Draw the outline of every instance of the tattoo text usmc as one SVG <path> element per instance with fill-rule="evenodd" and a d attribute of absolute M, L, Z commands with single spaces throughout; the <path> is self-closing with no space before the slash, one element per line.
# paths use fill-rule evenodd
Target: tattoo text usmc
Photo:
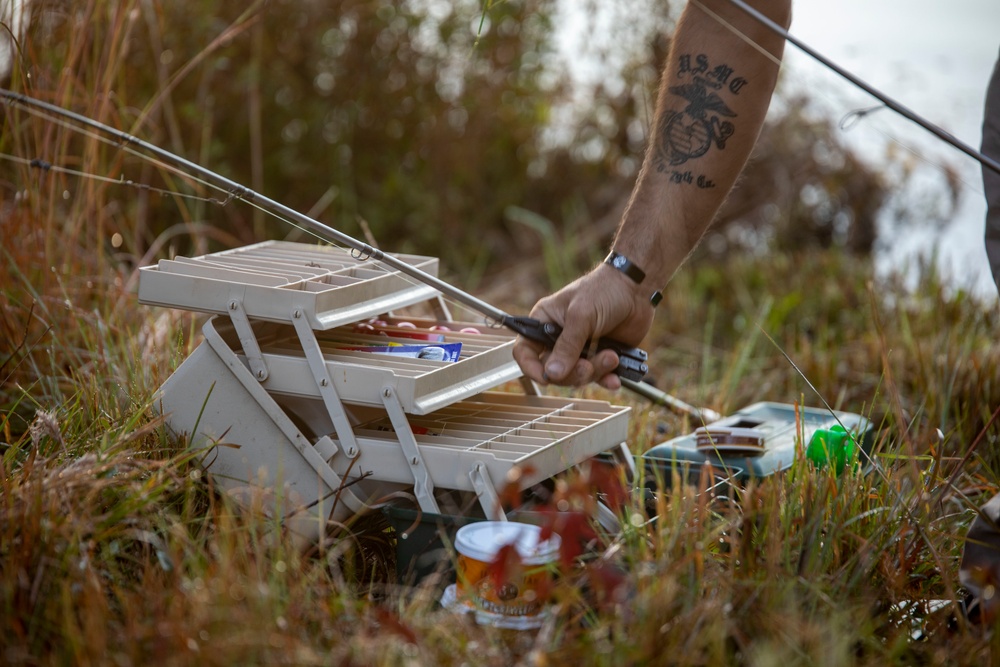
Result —
<path fill-rule="evenodd" d="M 713 144 L 720 150 L 724 149 L 728 138 L 735 133 L 735 124 L 724 118 L 734 118 L 737 114 L 730 109 L 718 93 L 722 91 L 736 97 L 748 83 L 744 77 L 734 76 L 734 69 L 726 64 L 717 64 L 714 68 L 705 54 L 683 54 L 678 59 L 677 78 L 684 83 L 669 87 L 669 93 L 686 100 L 687 104 L 681 109 L 667 109 L 662 117 L 656 156 L 657 170 L 661 173 L 678 174 L 674 167 L 705 155 Z M 714 183 L 703 176 L 692 181 L 701 187 L 714 187 Z M 672 182 L 693 182 L 687 179 L 679 180 L 672 178 Z"/>

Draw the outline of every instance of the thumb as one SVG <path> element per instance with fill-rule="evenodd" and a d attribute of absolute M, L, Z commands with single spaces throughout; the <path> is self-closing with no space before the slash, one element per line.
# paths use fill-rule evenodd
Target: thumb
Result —
<path fill-rule="evenodd" d="M 557 383 L 564 381 L 580 359 L 583 350 L 588 341 L 592 327 L 587 323 L 575 322 L 571 319 L 568 319 L 553 347 L 545 363 L 545 372 L 546 380 Z"/>

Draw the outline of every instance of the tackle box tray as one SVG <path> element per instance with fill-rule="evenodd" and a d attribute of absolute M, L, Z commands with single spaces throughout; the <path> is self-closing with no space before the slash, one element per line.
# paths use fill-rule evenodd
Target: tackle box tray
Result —
<path fill-rule="evenodd" d="M 319 391 L 306 395 L 281 394 L 261 381 L 217 330 L 233 326 L 223 317 L 213 317 L 203 326 L 204 340 L 163 385 L 154 404 L 174 434 L 187 438 L 192 448 L 211 450 L 204 458 L 216 482 L 233 493 L 279 493 L 293 500 L 284 510 L 293 521 L 297 535 L 319 537 L 327 519 L 344 520 L 349 514 L 362 512 L 399 492 L 412 493 L 423 512 L 440 513 L 436 493 L 470 492 L 488 517 L 502 518 L 496 491 L 514 479 L 523 490 L 597 454 L 621 446 L 626 439 L 629 409 L 600 401 L 485 391 L 422 416 L 405 412 L 395 390 L 349 383 L 352 392 L 378 392 L 383 400 L 379 406 L 347 402 Z M 352 365 L 325 361 L 322 371 L 352 378 Z M 283 374 L 278 357 L 262 355 L 278 378 Z M 305 383 L 318 381 L 314 369 L 299 365 Z M 278 325 L 256 323 L 258 327 L 276 329 Z M 304 329 L 315 345 L 314 330 Z M 382 379 L 396 377 L 389 371 Z"/>
<path fill-rule="evenodd" d="M 314 329 L 322 330 L 357 321 L 435 297 L 436 290 L 374 260 L 359 261 L 347 249 L 290 242 L 270 241 L 193 258 L 179 257 L 141 268 L 138 295 L 140 303 L 223 315 L 240 306 L 248 318 L 287 323 L 298 310 Z M 413 255 L 396 255 L 400 259 L 431 275 L 437 276 L 437 258 Z"/>
<path fill-rule="evenodd" d="M 333 387 L 342 402 L 382 407 L 385 387 L 392 387 L 404 411 L 410 414 L 423 415 L 522 376 L 511 352 L 516 336 L 506 330 L 477 326 L 484 333 L 474 334 L 453 331 L 441 333 L 445 343 L 462 343 L 460 359 L 453 362 L 392 356 L 348 349 L 353 346 L 377 345 L 391 343 L 402 345 L 418 343 L 434 344 L 401 336 L 359 333 L 350 325 L 315 333 Z M 269 374 L 261 386 L 270 393 L 303 397 L 321 397 L 313 371 L 293 328 L 287 325 L 253 322 L 252 326 Z M 234 326 L 226 318 L 213 318 L 212 325 L 225 343 L 244 363 L 248 363 Z M 426 330 L 436 321 L 408 318 L 410 322 Z M 452 329 L 476 326 L 469 323 L 447 322 Z"/>
<path fill-rule="evenodd" d="M 436 487 L 465 491 L 476 491 L 469 472 L 482 465 L 497 488 L 514 479 L 521 489 L 525 489 L 612 448 L 626 440 L 630 408 L 598 400 L 525 395 L 499 392 L 487 392 L 421 417 L 409 417 L 408 422 L 424 464 Z M 413 479 L 411 469 L 389 416 L 381 415 L 356 426 L 353 431 L 361 454 L 350 474 L 362 477 L 369 473 L 386 482 L 410 483 Z M 518 468 L 516 477 L 511 471 Z"/>

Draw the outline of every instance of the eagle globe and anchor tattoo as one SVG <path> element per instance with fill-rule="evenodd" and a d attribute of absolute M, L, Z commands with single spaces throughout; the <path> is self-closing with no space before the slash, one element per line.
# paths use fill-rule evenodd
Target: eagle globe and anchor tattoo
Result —
<path fill-rule="evenodd" d="M 669 87 L 669 92 L 686 100 L 689 104 L 681 110 L 668 113 L 662 121 L 660 136 L 658 171 L 668 173 L 674 182 L 695 184 L 702 188 L 714 187 L 714 183 L 703 175 L 695 176 L 690 172 L 671 169 L 707 153 L 714 143 L 720 150 L 725 149 L 726 141 L 735 133 L 735 125 L 724 118 L 731 118 L 737 115 L 723 100 L 716 91 L 722 89 L 728 83 L 728 90 L 737 95 L 747 81 L 742 78 L 729 79 L 733 69 L 722 65 L 707 73 L 707 60 L 702 56 L 698 56 L 698 68 L 690 68 L 689 59 L 682 58 L 679 74 L 693 73 L 692 82 Z"/>

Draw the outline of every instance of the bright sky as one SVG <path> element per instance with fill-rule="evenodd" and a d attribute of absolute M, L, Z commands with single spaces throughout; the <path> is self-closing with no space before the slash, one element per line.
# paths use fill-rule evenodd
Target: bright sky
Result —
<path fill-rule="evenodd" d="M 7 75 L 13 61 L 13 43 L 10 39 L 10 32 L 20 37 L 24 28 L 30 20 L 30 12 L 26 5 L 26 0 L 0 0 L 0 22 L 9 28 L 9 33 L 5 27 L 0 36 L 0 78 Z"/>
<path fill-rule="evenodd" d="M 799 39 L 875 87 L 977 149 L 980 143 L 985 89 L 1000 49 L 1000 0 L 840 0 L 824 2 L 809 0 L 795 3 L 791 32 Z M 882 110 L 844 135 L 857 146 L 882 148 L 892 137 L 933 160 L 948 159 L 958 167 L 964 183 L 962 204 L 952 224 L 939 234 L 919 233 L 901 238 L 881 260 L 881 269 L 901 265 L 917 254 L 940 248 L 939 265 L 963 286 L 970 286 L 985 297 L 996 294 L 989 272 L 982 241 L 984 205 L 979 164 L 892 112 Z M 832 73 L 826 73 L 795 47 L 788 48 L 785 72 L 793 81 L 805 80 L 838 115 L 876 102 Z"/>

